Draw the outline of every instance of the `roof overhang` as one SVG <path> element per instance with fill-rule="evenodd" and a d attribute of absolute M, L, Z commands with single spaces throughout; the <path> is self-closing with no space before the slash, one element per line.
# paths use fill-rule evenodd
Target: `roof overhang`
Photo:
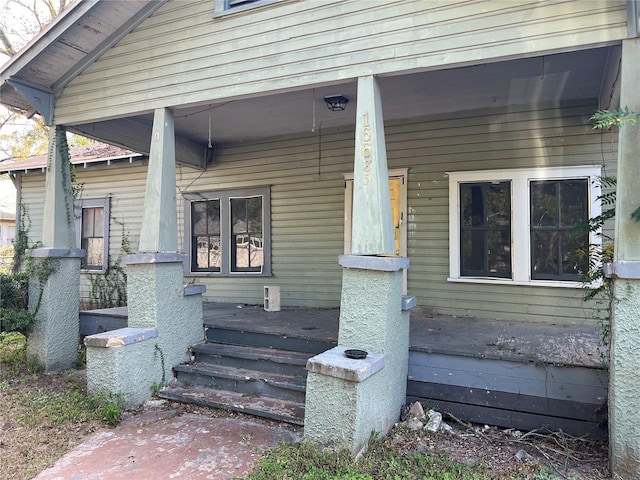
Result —
<path fill-rule="evenodd" d="M 26 111 L 29 116 L 37 113 L 41 114 L 48 125 L 53 124 L 53 101 L 56 95 L 62 88 L 126 35 L 163 5 L 168 0 L 131 0 L 116 2 L 101 0 L 78 0 L 63 12 L 44 30 L 4 65 L 0 68 L 0 96 L 4 105 Z"/>

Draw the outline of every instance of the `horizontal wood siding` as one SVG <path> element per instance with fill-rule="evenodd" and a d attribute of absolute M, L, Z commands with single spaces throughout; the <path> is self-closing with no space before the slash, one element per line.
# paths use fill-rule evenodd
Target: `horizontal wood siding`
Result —
<path fill-rule="evenodd" d="M 238 14 L 212 19 L 213 0 L 169 2 L 69 84 L 56 101 L 56 123 L 78 123 L 150 111 L 155 108 L 216 101 L 348 80 L 364 75 L 444 68 L 612 43 L 626 37 L 626 9 L 624 0 L 540 2 L 483 1 L 473 2 L 454 0 L 443 1 L 405 0 L 374 2 L 364 0 L 284 1 Z"/>
<path fill-rule="evenodd" d="M 408 255 L 411 261 L 408 277 L 409 294 L 417 296 L 419 308 L 447 315 L 568 323 L 595 322 L 594 305 L 584 303 L 582 289 L 458 283 L 449 282 L 448 178 L 445 172 L 516 167 L 607 164 L 606 174 L 615 174 L 617 147 L 614 137 L 593 131 L 587 120 L 597 106 L 591 101 L 575 101 L 561 109 L 552 106 L 530 107 L 524 106 L 453 114 L 394 122 L 385 127 L 389 168 L 408 168 Z M 207 285 L 206 300 L 258 304 L 263 302 L 263 286 L 270 285 L 280 286 L 283 306 L 339 307 L 342 271 L 338 264 L 338 256 L 342 253 L 344 229 L 344 173 L 352 171 L 354 131 L 334 130 L 322 134 L 321 140 L 311 133 L 284 138 L 275 138 L 223 146 L 216 154 L 215 163 L 202 172 L 181 166 L 177 167 L 179 232 L 179 248 L 183 249 L 183 195 L 196 192 L 270 185 L 271 207 L 272 277 L 194 277 L 196 281 Z M 122 222 L 134 250 L 139 238 L 146 170 L 146 162 L 77 168 L 78 181 L 84 183 L 83 197 L 112 196 L 111 253 L 118 252 L 123 229 L 114 222 Z M 29 203 L 32 220 L 32 236 L 37 239 L 41 229 L 43 173 L 25 175 L 23 198 Z"/>

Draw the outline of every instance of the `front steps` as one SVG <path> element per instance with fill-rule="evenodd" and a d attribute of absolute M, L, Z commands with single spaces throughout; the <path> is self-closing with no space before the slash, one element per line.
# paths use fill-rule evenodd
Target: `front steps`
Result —
<path fill-rule="evenodd" d="M 286 336 L 262 332 L 254 332 L 205 325 L 205 342 L 192 346 L 193 362 L 176 366 L 174 370 L 179 386 L 167 387 L 158 393 L 161 398 L 187 403 L 236 411 L 300 425 L 303 425 L 306 382 L 307 373 L 305 368 L 307 359 L 334 346 L 328 342 L 312 338 Z"/>

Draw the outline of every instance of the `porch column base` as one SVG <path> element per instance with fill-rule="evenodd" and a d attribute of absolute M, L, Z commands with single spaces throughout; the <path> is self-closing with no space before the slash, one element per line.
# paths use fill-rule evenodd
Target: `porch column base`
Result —
<path fill-rule="evenodd" d="M 621 478 L 637 478 L 640 473 L 640 437 L 637 419 L 638 403 L 640 396 L 640 384 L 637 380 L 640 369 L 640 360 L 637 349 L 637 340 L 640 336 L 640 280 L 615 278 L 613 287 L 614 297 L 616 299 L 611 328 L 611 351 L 609 378 L 609 432 L 610 454 L 612 471 Z"/>
<path fill-rule="evenodd" d="M 29 278 L 29 311 L 34 312 L 36 320 L 27 342 L 27 356 L 42 365 L 47 373 L 72 368 L 77 358 L 79 331 L 79 309 L 80 263 L 85 251 L 77 249 L 41 248 L 32 252 L 33 261 L 37 266 L 53 270 L 42 286 L 37 278 Z"/>
<path fill-rule="evenodd" d="M 305 416 L 305 438 L 321 445 L 333 448 L 346 448 L 355 454 L 361 453 L 367 446 L 372 432 L 385 436 L 398 420 L 406 399 L 409 339 L 409 309 L 414 302 L 403 302 L 402 287 L 402 269 L 408 267 L 408 259 L 394 257 L 342 256 L 339 263 L 344 266 L 338 344 L 340 353 L 347 349 L 360 349 L 368 352 L 367 359 L 383 358 L 382 366 L 371 375 L 359 381 L 332 373 L 336 368 L 318 368 L 316 360 L 323 355 L 329 355 L 329 366 L 337 362 L 329 354 L 338 350 L 331 350 L 311 359 L 307 365 L 310 374 L 307 381 Z"/>
<path fill-rule="evenodd" d="M 308 371 L 306 409 L 305 416 L 305 439 L 324 446 L 337 449 L 347 449 L 357 455 L 365 450 L 372 432 L 381 430 L 385 425 L 378 425 L 378 419 L 384 417 L 385 413 L 380 407 L 378 389 L 385 388 L 382 370 L 385 365 L 385 356 L 369 353 L 365 359 L 350 359 L 345 356 L 345 348 L 339 346 L 309 359 L 307 366 Z"/>
<path fill-rule="evenodd" d="M 136 331 L 154 331 L 156 336 L 147 336 L 138 341 L 128 343 L 119 339 L 125 332 L 118 330 L 108 333 L 117 336 L 110 340 L 113 347 L 102 345 L 98 335 L 86 337 L 88 389 L 91 395 L 106 389 L 114 393 L 125 393 L 128 405 L 140 404 L 151 396 L 151 389 L 154 383 L 168 383 L 172 378 L 172 367 L 190 359 L 189 348 L 204 339 L 202 308 L 202 295 L 204 288 L 183 285 L 183 272 L 182 255 L 163 251 L 162 253 L 129 255 L 123 261 L 127 267 L 128 327 Z M 126 375 L 120 373 L 120 366 L 126 366 Z"/>

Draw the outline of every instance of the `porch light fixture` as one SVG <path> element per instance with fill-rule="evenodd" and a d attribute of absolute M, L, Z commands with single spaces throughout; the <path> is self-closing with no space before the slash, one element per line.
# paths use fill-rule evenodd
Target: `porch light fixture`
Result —
<path fill-rule="evenodd" d="M 347 105 L 350 100 L 342 95 L 333 95 L 324 97 L 324 100 L 327 105 L 328 109 L 332 111 L 341 111 L 345 110 Z"/>

